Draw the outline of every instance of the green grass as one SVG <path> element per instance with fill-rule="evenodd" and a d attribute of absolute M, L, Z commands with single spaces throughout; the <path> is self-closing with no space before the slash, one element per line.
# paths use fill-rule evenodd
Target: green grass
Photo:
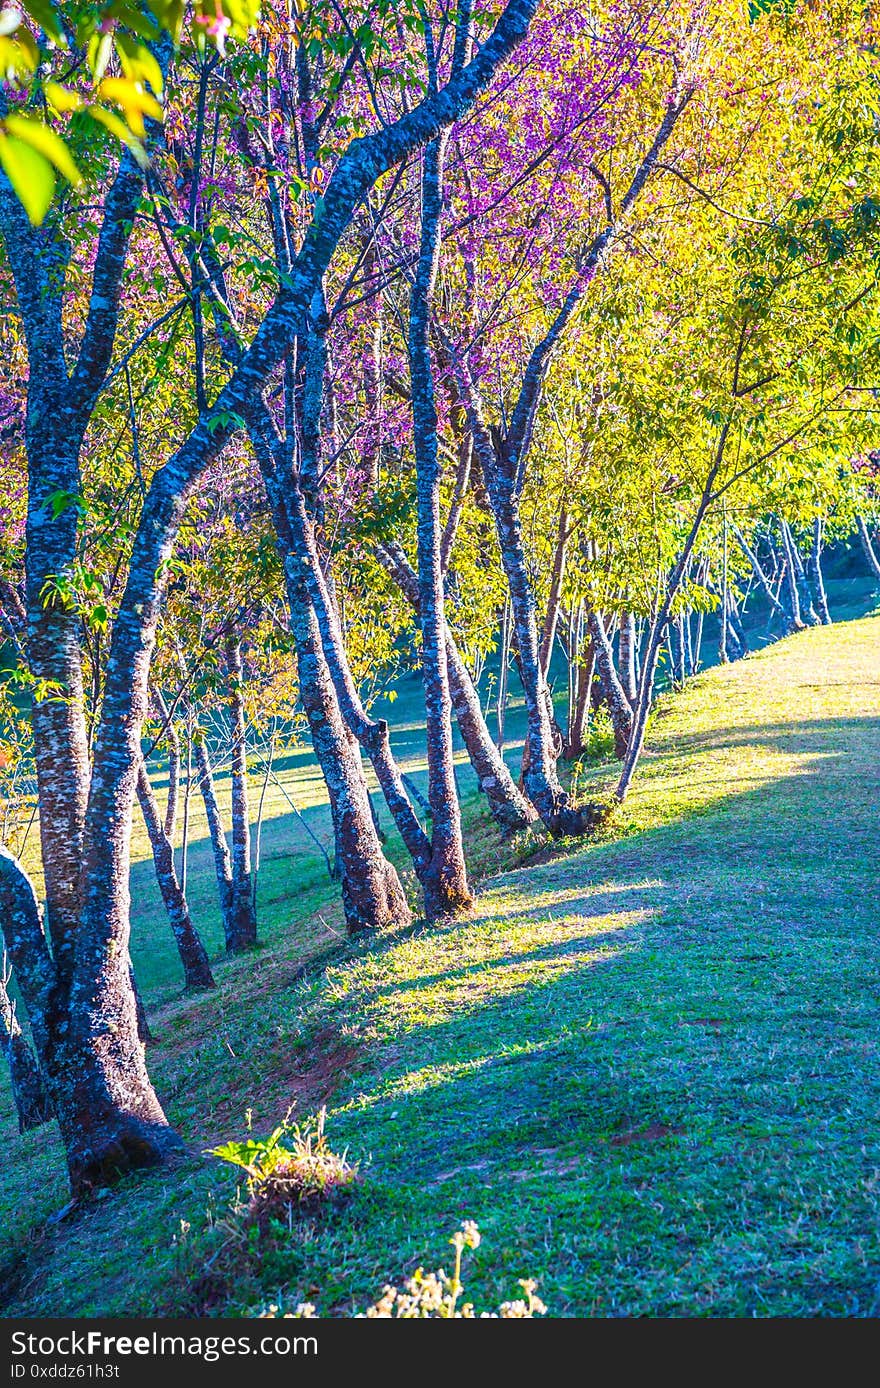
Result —
<path fill-rule="evenodd" d="M 473 918 L 445 929 L 412 929 L 355 949 L 343 943 L 333 893 L 298 844 L 290 857 L 279 805 L 275 863 L 264 879 L 267 947 L 249 959 L 222 966 L 218 994 L 189 1001 L 175 996 L 169 964 L 151 975 L 154 1077 L 163 1100 L 194 1150 L 175 1170 L 134 1178 L 91 1206 L 46 1226 L 65 1199 L 63 1165 L 52 1130 L 17 1138 L 5 1089 L 0 1094 L 6 1160 L 0 1205 L 5 1316 L 245 1311 L 268 1300 L 315 1300 L 320 1313 L 351 1314 L 402 1273 L 448 1261 L 448 1236 L 466 1216 L 478 1220 L 484 1240 L 466 1265 L 467 1296 L 486 1309 L 517 1293 L 517 1278 L 534 1276 L 551 1315 L 874 1315 L 880 1310 L 880 965 L 876 937 L 876 860 L 880 735 L 880 617 L 805 632 L 732 666 L 711 670 L 659 706 L 633 796 L 602 843 L 566 845 L 483 881 Z M 237 1191 L 233 1170 L 198 1156 L 208 1145 L 245 1134 L 248 1107 L 256 1132 L 268 1131 L 294 1101 L 300 1118 L 327 1102 L 329 1139 L 361 1167 L 352 1198 L 259 1244 L 248 1244 L 229 1209 Z M 508 867 L 511 857 L 469 802 L 472 847 L 484 871 Z M 581 771 L 580 786 L 606 786 L 615 767 L 600 764 Z M 323 816 L 316 784 L 310 814 Z"/>

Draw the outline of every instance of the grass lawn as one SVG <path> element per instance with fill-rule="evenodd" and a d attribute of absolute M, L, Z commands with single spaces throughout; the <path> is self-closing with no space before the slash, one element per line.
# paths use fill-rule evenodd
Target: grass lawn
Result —
<path fill-rule="evenodd" d="M 465 1289 L 480 1311 L 518 1293 L 517 1278 L 534 1277 L 551 1315 L 877 1315 L 880 1307 L 880 983 L 876 899 L 880 726 L 880 617 L 806 631 L 734 665 L 711 670 L 660 703 L 633 796 L 603 842 L 565 844 L 511 867 L 526 845 L 502 846 L 469 799 L 471 849 L 485 876 L 473 918 L 445 929 L 403 931 L 354 950 L 340 939 L 340 912 L 317 855 L 295 837 L 280 796 L 272 800 L 263 888 L 266 946 L 252 957 L 221 966 L 218 993 L 190 1001 L 177 996 L 172 956 L 148 922 L 149 863 L 134 867 L 136 963 L 153 1004 L 152 1072 L 170 1115 L 193 1152 L 174 1169 L 133 1179 L 88 1207 L 46 1224 L 66 1200 L 63 1165 L 53 1129 L 17 1137 L 7 1090 L 0 1090 L 0 1125 L 7 1153 L 0 1199 L 0 1298 L 5 1316 L 243 1313 L 268 1301 L 315 1301 L 320 1314 L 350 1314 L 417 1265 L 449 1267 L 448 1237 L 464 1218 L 477 1219 L 484 1239 L 465 1266 Z M 299 1119 L 326 1103 L 329 1139 L 359 1164 L 361 1178 L 347 1201 L 258 1241 L 235 1214 L 235 1172 L 199 1153 L 228 1137 L 267 1132 L 293 1102 Z M 304 759 L 287 770 L 303 808 L 327 829 L 314 772 Z M 613 765 L 578 768 L 579 785 L 611 783 Z"/>

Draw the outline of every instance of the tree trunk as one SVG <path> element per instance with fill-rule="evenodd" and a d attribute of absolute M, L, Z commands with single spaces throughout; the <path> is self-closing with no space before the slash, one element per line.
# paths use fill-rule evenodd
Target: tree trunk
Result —
<path fill-rule="evenodd" d="M 534 597 L 529 579 L 516 500 L 509 480 L 501 475 L 501 467 L 482 441 L 475 440 L 476 451 L 481 463 L 498 535 L 501 557 L 508 583 L 518 656 L 518 665 L 528 715 L 527 748 L 523 758 L 525 791 L 547 828 L 556 836 L 586 833 L 591 822 L 571 804 L 557 777 L 554 733 L 551 721 L 549 693 L 541 664 L 537 633 Z"/>
<path fill-rule="evenodd" d="M 604 697 L 610 713 L 614 732 L 615 752 L 618 758 L 624 758 L 632 729 L 633 711 L 616 671 L 612 649 L 602 616 L 587 607 L 587 620 Z"/>
<path fill-rule="evenodd" d="M 231 766 L 232 814 L 232 878 L 228 933 L 226 939 L 227 953 L 239 953 L 251 948 L 257 943 L 257 923 L 253 903 L 251 863 L 250 819 L 247 774 L 247 754 L 243 672 L 240 642 L 231 638 L 226 644 L 226 652 L 232 746 Z"/>
<path fill-rule="evenodd" d="M 497 730 L 496 743 L 499 754 L 503 754 L 505 743 L 506 716 L 509 690 L 509 676 L 512 617 L 509 596 L 505 601 L 502 616 L 500 658 L 497 696 L 496 703 L 496 724 Z"/>
<path fill-rule="evenodd" d="M 420 254 L 410 298 L 409 345 L 414 448 L 416 465 L 419 616 L 422 637 L 421 660 L 425 697 L 428 795 L 431 811 L 431 856 L 420 874 L 428 920 L 457 915 L 471 908 L 473 899 L 468 882 L 462 837 L 460 809 L 455 783 L 452 730 L 452 708 L 447 667 L 445 604 L 441 558 L 443 534 L 440 517 L 440 467 L 434 385 L 429 343 L 430 306 L 436 277 L 439 242 L 445 136 L 428 144 L 422 158 L 422 206 Z"/>
<path fill-rule="evenodd" d="M 447 666 L 452 704 L 468 755 L 494 818 L 503 829 L 511 831 L 526 827 L 535 820 L 536 814 L 518 788 L 486 724 L 477 691 L 447 625 L 445 632 Z M 399 543 L 376 546 L 376 557 L 418 613 L 420 600 L 417 578 Z"/>
<path fill-rule="evenodd" d="M 621 612 L 619 623 L 619 679 L 628 702 L 633 705 L 637 697 L 637 684 L 635 664 L 635 618 L 633 612 Z"/>
<path fill-rule="evenodd" d="M 813 533 L 813 541 L 810 551 L 808 562 L 808 571 L 815 605 L 822 623 L 828 625 L 832 624 L 823 577 L 821 562 L 823 543 L 823 523 L 821 518 L 817 517 L 814 522 Z"/>
<path fill-rule="evenodd" d="M 40 909 L 31 883 L 15 859 L 0 847 L 0 919 L 10 958 L 26 1008 L 42 1072 L 64 1143 L 72 1192 L 76 1197 L 133 1169 L 158 1164 L 183 1145 L 168 1124 L 146 1072 L 143 1046 L 138 1038 L 135 1000 L 129 979 L 128 948 L 103 952 L 97 961 L 88 957 L 67 987 L 62 981 L 43 932 Z M 118 883 L 119 896 L 127 896 L 127 884 Z"/>
<path fill-rule="evenodd" d="M 194 737 L 199 786 L 205 810 L 212 847 L 224 935 L 227 943 L 232 935 L 232 859 L 215 790 L 211 765 L 204 733 L 199 730 Z"/>
<path fill-rule="evenodd" d="M 863 552 L 870 571 L 876 579 L 880 580 L 880 562 L 874 549 L 864 517 L 860 515 L 856 519 L 858 532 Z"/>
<path fill-rule="evenodd" d="M 17 1113 L 20 1134 L 38 1127 L 54 1118 L 52 1105 L 35 1056 L 22 1031 L 17 1018 L 15 1005 L 7 992 L 9 977 L 5 971 L 0 971 L 0 1049 L 9 1068 L 11 1087 Z"/>
<path fill-rule="evenodd" d="M 776 611 L 783 615 L 783 608 L 773 591 L 771 583 L 764 571 L 755 551 L 735 524 L 731 523 L 731 530 L 737 542 L 749 561 L 754 575 L 768 602 L 771 612 Z"/>
<path fill-rule="evenodd" d="M 797 544 L 790 526 L 787 521 L 783 520 L 782 525 L 784 530 L 787 550 L 791 557 L 793 570 L 797 587 L 802 617 L 811 625 L 818 625 L 820 620 L 813 604 L 811 592 L 804 565 Z"/>
<path fill-rule="evenodd" d="M 540 649 L 540 660 L 545 682 L 548 676 L 557 626 L 565 573 L 568 538 L 568 514 L 564 504 L 560 511 L 548 599 Z"/>
<path fill-rule="evenodd" d="M 296 649 L 300 699 L 308 721 L 315 753 L 327 786 L 336 843 L 336 861 L 341 883 L 344 914 L 349 934 L 408 925 L 413 917 L 395 868 L 384 856 L 363 771 L 358 743 L 345 724 L 322 646 L 319 624 L 294 552 L 294 540 L 279 474 L 284 466 L 284 443 L 273 430 L 266 414 L 254 412 L 248 423 L 273 515 L 278 551 L 283 564 L 292 632 Z"/>
<path fill-rule="evenodd" d="M 168 792 L 164 822 L 164 832 L 167 839 L 173 845 L 176 830 L 181 770 L 180 739 L 173 719 L 170 714 L 164 697 L 158 689 L 153 690 L 153 700 L 160 723 L 164 729 L 163 737 L 168 749 Z"/>
<path fill-rule="evenodd" d="M 168 835 L 145 767 L 142 763 L 139 773 L 137 793 L 151 845 L 157 878 L 183 967 L 186 990 L 212 988 L 214 981 L 207 953 L 190 916 L 187 900 L 178 880 L 175 868 L 173 847 Z"/>
<path fill-rule="evenodd" d="M 799 594 L 794 559 L 790 549 L 787 528 L 784 523 L 780 523 L 780 532 L 782 537 L 784 558 L 783 569 L 783 585 L 781 591 L 784 595 L 783 604 L 786 616 L 785 630 L 787 635 L 804 629 L 805 625 L 801 615 Z"/>
<path fill-rule="evenodd" d="M 595 647 L 592 639 L 588 638 L 586 652 L 577 656 L 577 664 L 575 686 L 575 695 L 568 721 L 563 755 L 568 761 L 583 755 L 586 748 L 587 731 L 591 706 L 591 690 L 595 669 Z"/>

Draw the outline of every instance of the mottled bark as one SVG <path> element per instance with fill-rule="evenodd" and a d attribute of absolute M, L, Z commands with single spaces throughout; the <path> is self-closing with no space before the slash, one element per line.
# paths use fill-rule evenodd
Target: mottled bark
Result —
<path fill-rule="evenodd" d="M 243 668 L 240 642 L 234 638 L 225 643 L 231 737 L 232 877 L 226 948 L 228 953 L 238 953 L 253 947 L 257 942 L 257 923 L 254 909 L 251 873 L 251 847 Z"/>
<path fill-rule="evenodd" d="M 425 697 L 428 796 L 431 812 L 430 858 L 419 873 L 429 921 L 469 910 L 472 904 L 463 847 L 460 809 L 455 782 L 451 700 L 447 667 L 445 604 L 441 554 L 440 486 L 441 476 L 434 384 L 429 342 L 430 313 L 438 260 L 445 139 L 441 137 L 427 145 L 422 158 L 422 204 L 420 252 L 410 298 L 408 335 L 417 499 L 417 551 L 422 674 Z"/>
<path fill-rule="evenodd" d="M 609 710 L 614 733 L 615 753 L 621 759 L 625 756 L 633 725 L 633 710 L 618 676 L 614 661 L 613 652 L 602 615 L 587 607 L 586 616 L 599 677 L 605 701 Z"/>
<path fill-rule="evenodd" d="M 821 563 L 824 537 L 823 519 L 817 517 L 814 522 L 813 531 L 813 538 L 808 561 L 808 572 L 814 603 L 822 624 L 830 625 L 832 621 L 828 605 Z"/>
<path fill-rule="evenodd" d="M 345 724 L 324 654 L 317 620 L 302 574 L 293 554 L 294 539 L 279 478 L 284 466 L 284 442 L 277 436 L 267 412 L 253 410 L 251 436 L 272 509 L 278 551 L 283 564 L 292 633 L 296 648 L 300 699 L 308 721 L 313 747 L 327 786 L 335 834 L 337 870 L 340 878 L 346 923 L 349 934 L 410 924 L 411 912 L 396 871 L 384 856 L 362 767 L 358 743 Z"/>
<path fill-rule="evenodd" d="M 74 1192 L 128 1169 L 161 1161 L 179 1142 L 166 1120 L 146 1073 L 128 975 L 130 831 L 146 712 L 149 666 L 173 541 L 193 484 L 240 426 L 241 413 L 300 332 L 335 249 L 366 194 L 382 174 L 465 113 L 527 31 L 538 0 L 510 0 L 472 62 L 398 119 L 351 143 L 340 160 L 283 284 L 228 380 L 182 446 L 153 476 L 146 494 L 111 637 L 91 778 L 87 777 L 80 661 L 74 612 L 50 598 L 54 579 L 68 574 L 75 555 L 76 507 L 54 514 L 53 494 L 81 494 L 77 455 L 113 350 L 126 249 L 142 187 L 142 173 L 127 153 L 106 198 L 85 331 L 72 375 L 68 371 L 62 304 L 68 250 L 51 219 L 33 232 L 8 182 L 0 179 L 0 224 L 12 269 L 29 355 L 27 592 L 34 675 L 50 681 L 51 696 L 37 702 L 34 713 L 42 844 L 53 958 L 43 937 L 35 900 L 5 856 L 0 859 L 3 926 L 64 1140 Z"/>
<path fill-rule="evenodd" d="M 6 989 L 10 979 L 5 971 L 0 971 L 0 1050 L 9 1070 L 11 1087 L 21 1133 L 34 1129 L 51 1120 L 54 1116 L 48 1091 L 42 1077 L 37 1060 L 20 1027 L 15 1006 Z"/>
<path fill-rule="evenodd" d="M 157 880 L 184 970 L 185 987 L 189 990 L 212 988 L 214 981 L 206 950 L 191 919 L 188 903 L 177 877 L 175 867 L 173 846 L 169 838 L 145 767 L 142 762 L 138 780 L 138 797 L 152 849 Z"/>
<path fill-rule="evenodd" d="M 65 1147 L 71 1187 L 76 1195 L 134 1168 L 156 1164 L 181 1147 L 180 1139 L 169 1126 L 149 1080 L 138 1035 L 135 999 L 130 983 L 128 949 L 115 954 L 94 947 L 68 987 L 50 954 L 34 889 L 19 863 L 0 847 L 0 920 L 9 956 L 28 1015 L 41 1069 Z"/>

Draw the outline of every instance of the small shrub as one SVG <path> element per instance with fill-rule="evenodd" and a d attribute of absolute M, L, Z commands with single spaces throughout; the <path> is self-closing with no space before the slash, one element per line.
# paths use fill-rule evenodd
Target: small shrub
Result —
<path fill-rule="evenodd" d="M 213 1155 L 247 1172 L 250 1200 L 247 1214 L 264 1231 L 272 1219 L 291 1221 L 295 1210 L 310 1212 L 347 1189 L 357 1179 L 357 1168 L 347 1161 L 345 1153 L 340 1155 L 330 1148 L 325 1133 L 326 1110 L 322 1108 L 316 1119 L 301 1126 L 283 1123 L 266 1139 L 250 1139 L 244 1142 L 230 1142 L 212 1150 Z"/>

